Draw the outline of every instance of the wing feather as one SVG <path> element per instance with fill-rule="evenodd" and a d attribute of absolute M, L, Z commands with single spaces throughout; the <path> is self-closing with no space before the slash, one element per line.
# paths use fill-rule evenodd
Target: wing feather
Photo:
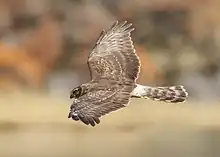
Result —
<path fill-rule="evenodd" d="M 109 113 L 120 109 L 127 106 L 129 104 L 130 98 L 130 90 L 134 88 L 131 86 L 125 86 L 123 87 L 118 89 L 114 91 L 99 90 L 91 92 L 88 93 L 79 98 L 76 102 L 72 104 L 70 109 L 69 118 L 71 118 L 76 121 L 81 120 L 84 124 L 94 126 L 100 123 L 100 122 L 99 118 Z"/>
<path fill-rule="evenodd" d="M 140 63 L 139 58 L 136 54 L 131 37 L 131 33 L 134 29 L 131 23 L 127 24 L 127 21 L 120 22 L 116 21 L 107 31 L 103 30 L 100 35 L 94 47 L 92 52 L 90 54 L 88 59 L 88 63 L 92 79 L 106 78 L 119 81 L 130 81 L 135 82 L 138 77 L 140 69 Z"/>

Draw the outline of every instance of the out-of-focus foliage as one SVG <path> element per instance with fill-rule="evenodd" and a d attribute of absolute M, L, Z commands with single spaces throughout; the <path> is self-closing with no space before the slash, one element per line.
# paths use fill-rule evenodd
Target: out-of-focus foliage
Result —
<path fill-rule="evenodd" d="M 102 29 L 109 27 L 116 20 L 127 20 L 135 26 L 136 30 L 132 35 L 138 55 L 140 56 L 142 65 L 139 83 L 145 84 L 165 86 L 177 84 L 181 84 L 185 85 L 189 92 L 191 97 L 200 100 L 218 100 L 220 92 L 219 67 L 219 61 L 220 57 L 219 48 L 220 19 L 218 18 L 220 3 L 216 0 L 200 2 L 195 0 L 191 1 L 185 1 L 137 0 L 72 0 L 11 0 L 7 1 L 0 1 L 0 65 L 1 73 L 0 88 L 4 91 L 8 91 L 12 92 L 15 88 L 21 90 L 24 86 L 32 90 L 45 89 L 50 91 L 69 90 L 65 87 L 75 86 L 90 79 L 86 61 L 89 53 L 100 33 Z"/>

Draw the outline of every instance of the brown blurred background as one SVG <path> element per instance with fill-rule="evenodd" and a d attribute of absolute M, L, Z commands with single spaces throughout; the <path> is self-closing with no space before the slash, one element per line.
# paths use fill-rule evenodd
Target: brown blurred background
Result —
<path fill-rule="evenodd" d="M 132 156 L 139 157 L 220 157 L 220 108 L 219 104 L 220 92 L 220 1 L 216 0 L 88 0 L 0 0 L 0 157 L 42 157 L 89 156 L 104 157 L 111 156 L 128 157 Z M 177 84 L 183 84 L 189 92 L 189 100 L 183 104 L 171 104 L 159 103 L 148 100 L 133 100 L 129 107 L 107 116 L 102 119 L 102 123 L 95 128 L 91 128 L 67 119 L 70 104 L 69 91 L 76 86 L 89 80 L 89 71 L 86 63 L 88 55 L 95 43 L 102 29 L 107 29 L 115 20 L 126 20 L 133 23 L 136 29 L 132 34 L 136 50 L 141 60 L 142 65 L 140 77 L 137 83 L 155 86 L 169 86 Z"/>

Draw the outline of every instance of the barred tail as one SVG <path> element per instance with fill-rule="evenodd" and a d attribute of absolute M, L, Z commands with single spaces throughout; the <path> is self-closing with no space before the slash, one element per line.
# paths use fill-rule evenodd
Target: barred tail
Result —
<path fill-rule="evenodd" d="M 158 101 L 162 101 L 172 103 L 184 102 L 188 96 L 188 94 L 183 86 L 179 85 L 180 86 L 161 87 L 152 87 L 140 85 L 137 85 L 137 86 L 133 91 L 131 94 L 131 97 L 141 98 L 150 99 Z"/>

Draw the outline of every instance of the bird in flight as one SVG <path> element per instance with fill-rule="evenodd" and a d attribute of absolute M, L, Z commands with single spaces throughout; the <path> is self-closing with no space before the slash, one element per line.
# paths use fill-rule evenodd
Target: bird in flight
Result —
<path fill-rule="evenodd" d="M 68 118 L 70 118 L 76 121 L 80 121 L 87 125 L 95 126 L 95 125 L 100 123 L 100 118 L 105 115 L 128 106 L 131 98 L 144 98 L 172 103 L 184 102 L 188 96 L 188 94 L 182 85 L 166 87 L 153 87 L 141 85 L 136 83 L 140 72 L 140 60 L 136 53 L 131 36 L 131 33 L 134 29 L 131 24 L 126 21 L 118 22 L 117 20 L 109 29 L 102 31 L 98 39 L 89 56 L 87 61 L 91 76 L 91 81 L 74 88 L 70 93 L 70 98 L 73 99 L 73 103 L 71 104 Z"/>

